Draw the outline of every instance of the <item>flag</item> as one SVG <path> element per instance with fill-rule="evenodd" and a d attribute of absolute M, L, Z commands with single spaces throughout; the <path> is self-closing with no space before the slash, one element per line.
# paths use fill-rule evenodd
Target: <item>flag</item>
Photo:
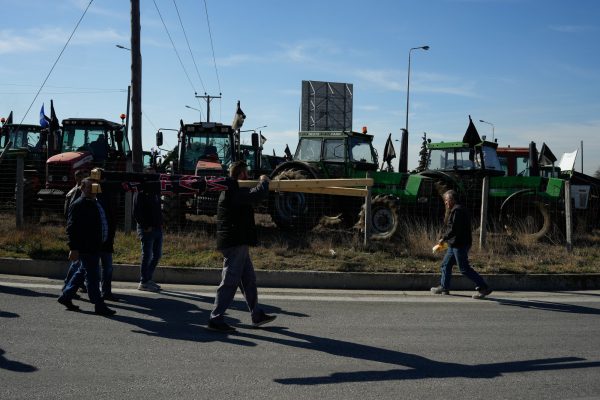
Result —
<path fill-rule="evenodd" d="M 284 151 L 284 152 L 286 156 L 286 158 L 290 159 L 291 161 L 292 157 L 292 154 L 290 150 L 288 145 L 286 143 L 286 147 Z"/>
<path fill-rule="evenodd" d="M 241 109 L 240 105 L 240 101 L 238 100 L 237 104 L 237 108 L 232 124 L 232 128 L 233 130 L 237 130 L 241 128 L 243 124 L 246 117 L 246 116 Z"/>
<path fill-rule="evenodd" d="M 60 128 L 60 124 L 55 112 L 53 105 L 53 100 L 51 100 L 51 116 L 49 122 L 49 127 L 51 131 L 55 132 L 59 130 Z"/>
<path fill-rule="evenodd" d="M 543 143 L 539 156 L 539 161 L 538 161 L 540 165 L 549 165 L 553 164 L 558 160 L 549 148 L 545 143 Z"/>
<path fill-rule="evenodd" d="M 11 111 L 8 117 L 5 122 L 5 124 L 12 124 L 13 122 L 13 111 Z"/>
<path fill-rule="evenodd" d="M 39 117 L 41 119 L 39 120 L 41 128 L 47 128 L 49 125 L 48 118 L 45 114 L 44 108 L 44 104 L 42 104 Z"/>
<path fill-rule="evenodd" d="M 478 144 L 482 142 L 482 141 L 476 128 L 472 120 L 470 114 L 469 117 L 469 124 L 464 136 L 462 140 L 463 143 L 465 143 L 469 144 L 469 147 L 473 147 Z"/>
<path fill-rule="evenodd" d="M 390 133 L 387 140 L 384 148 L 383 159 L 386 162 L 390 163 L 392 159 L 396 158 L 396 155 L 392 140 L 391 138 L 392 134 Z"/>
<path fill-rule="evenodd" d="M 265 138 L 261 133 L 260 135 L 260 146 L 263 146 L 264 144 L 267 140 L 266 136 Z"/>

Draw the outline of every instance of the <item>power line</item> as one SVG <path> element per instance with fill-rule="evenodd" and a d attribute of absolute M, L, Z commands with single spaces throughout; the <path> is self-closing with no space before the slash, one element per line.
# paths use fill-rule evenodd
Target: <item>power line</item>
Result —
<path fill-rule="evenodd" d="M 197 92 L 195 89 L 193 84 L 178 52 L 171 36 L 160 11 L 157 5 L 155 0 L 153 0 L 156 9 L 167 34 L 174 50 L 188 80 L 191 86 L 195 93 Z"/>
<path fill-rule="evenodd" d="M 37 99 L 45 84 L 49 78 L 54 69 L 71 40 L 80 24 L 94 0 L 90 0 L 90 1 L 84 11 L 73 30 L 64 46 L 63 47 L 39 89 L 30 105 L 24 115 L 19 125 L 21 125 L 27 116 L 31 108 Z"/>
<path fill-rule="evenodd" d="M 198 67 L 195 58 L 191 49 L 189 41 L 182 21 L 177 5 L 175 0 L 173 0 L 173 3 L 175 7 L 184 36 L 190 53 L 192 59 L 199 79 L 202 86 L 204 90 L 204 92 L 206 92 L 206 88 L 200 75 Z"/>
<path fill-rule="evenodd" d="M 213 61 L 217 80 L 219 91 L 219 93 L 221 93 L 221 89 L 218 70 L 217 67 L 215 56 L 213 41 L 210 24 L 206 0 L 204 0 L 205 11 L 206 15 L 207 22 L 209 34 L 211 46 Z"/>

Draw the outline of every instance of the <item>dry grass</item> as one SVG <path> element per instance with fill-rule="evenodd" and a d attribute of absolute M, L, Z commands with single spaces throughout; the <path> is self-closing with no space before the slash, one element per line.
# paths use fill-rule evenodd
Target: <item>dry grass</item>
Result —
<path fill-rule="evenodd" d="M 275 228 L 268 217 L 258 216 L 261 246 L 252 249 L 253 258 L 256 268 L 271 270 L 300 270 L 417 273 L 438 272 L 442 255 L 432 255 L 431 248 L 440 231 L 433 226 L 408 225 L 401 227 L 395 240 L 386 242 L 372 242 L 366 249 L 362 244 L 362 238 L 354 232 L 339 230 L 329 226 L 320 226 L 306 234 L 283 233 Z M 572 254 L 555 241 L 549 241 L 529 243 L 511 238 L 505 235 L 490 235 L 485 249 L 480 250 L 475 246 L 471 253 L 471 262 L 483 273 L 600 273 L 600 232 L 578 236 Z M 45 220 L 40 224 L 18 231 L 14 229 L 14 218 L 10 215 L 0 215 L 0 257 L 8 257 L 65 260 L 67 256 L 66 237 L 62 220 Z M 205 217 L 197 217 L 190 219 L 184 232 L 165 232 L 162 265 L 193 267 L 220 268 L 222 261 L 221 254 L 215 250 L 214 219 Z M 135 232 L 127 235 L 119 231 L 116 236 L 114 259 L 116 263 L 137 264 L 140 256 L 140 244 Z"/>

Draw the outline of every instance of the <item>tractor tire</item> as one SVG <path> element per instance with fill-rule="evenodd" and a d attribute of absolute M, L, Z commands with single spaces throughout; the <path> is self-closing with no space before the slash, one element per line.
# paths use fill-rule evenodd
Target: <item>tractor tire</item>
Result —
<path fill-rule="evenodd" d="M 318 206 L 318 195 L 298 192 L 271 192 L 269 203 L 269 211 L 273 220 L 278 227 L 285 230 L 292 229 L 309 231 L 319 223 L 322 213 Z M 312 179 L 313 177 L 306 171 L 294 169 L 280 171 L 272 180 Z"/>
<path fill-rule="evenodd" d="M 186 219 L 185 214 L 185 199 L 178 195 L 173 195 L 169 196 L 161 196 L 161 202 L 163 221 L 164 226 L 169 229 L 177 230 L 185 226 Z"/>
<path fill-rule="evenodd" d="M 395 199 L 391 196 L 382 196 L 380 195 L 373 198 L 371 202 L 371 217 L 369 222 L 370 230 L 370 238 L 373 240 L 388 240 L 392 239 L 398 230 L 399 222 L 399 211 Z M 359 221 L 357 225 L 360 229 L 364 229 L 365 225 L 365 218 L 366 214 L 364 204 L 359 215 Z"/>
<path fill-rule="evenodd" d="M 548 234 L 552 225 L 552 220 L 547 206 L 539 200 L 535 200 L 530 202 L 518 201 L 512 202 L 503 208 L 501 216 L 501 222 L 508 234 L 514 236 L 527 240 L 539 241 Z"/>

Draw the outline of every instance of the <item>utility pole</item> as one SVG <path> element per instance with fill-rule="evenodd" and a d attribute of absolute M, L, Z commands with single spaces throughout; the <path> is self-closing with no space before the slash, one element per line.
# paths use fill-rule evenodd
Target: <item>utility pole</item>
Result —
<path fill-rule="evenodd" d="M 132 165 L 134 172 L 142 172 L 143 159 L 142 146 L 142 125 L 141 95 L 142 73 L 142 67 L 140 38 L 141 34 L 140 17 L 140 0 L 131 0 L 131 54 L 132 58 L 131 71 L 131 81 L 132 95 L 131 99 L 132 111 L 131 121 L 132 143 Z"/>
<path fill-rule="evenodd" d="M 204 95 L 200 95 L 200 96 L 196 94 L 195 97 L 197 98 L 201 98 L 205 100 L 207 104 L 207 121 L 205 122 L 210 122 L 210 104 L 211 100 L 216 99 L 220 99 L 221 97 L 221 93 L 219 93 L 219 96 L 214 96 L 208 95 L 205 93 Z"/>

